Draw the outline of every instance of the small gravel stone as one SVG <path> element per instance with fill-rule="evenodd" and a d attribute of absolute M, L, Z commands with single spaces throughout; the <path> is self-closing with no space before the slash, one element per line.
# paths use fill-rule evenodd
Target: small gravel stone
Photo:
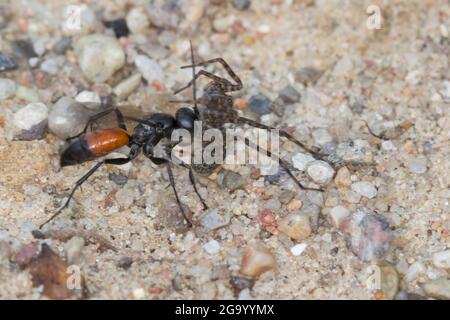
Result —
<path fill-rule="evenodd" d="M 329 183 L 332 179 L 334 175 L 335 171 L 334 170 L 327 162 L 320 160 L 316 160 L 310 163 L 309 163 L 306 170 L 309 177 L 315 182 L 319 184 L 325 184 Z"/>
<path fill-rule="evenodd" d="M 141 33 L 148 29 L 150 25 L 149 20 L 146 14 L 144 9 L 140 7 L 133 7 L 129 12 L 126 17 L 126 22 L 129 29 L 132 33 L 137 34 Z"/>
<path fill-rule="evenodd" d="M 434 253 L 432 257 L 433 263 L 436 267 L 446 269 L 450 269 L 450 250 L 444 250 L 446 251 L 442 251 Z"/>
<path fill-rule="evenodd" d="M 374 198 L 377 194 L 377 190 L 373 185 L 372 183 L 364 181 L 360 181 L 362 182 L 357 182 L 353 183 L 351 187 L 353 191 L 354 191 L 363 196 L 370 199 Z"/>
<path fill-rule="evenodd" d="M 337 228 L 339 228 L 341 223 L 350 215 L 350 211 L 346 208 L 342 206 L 337 206 L 333 208 L 332 208 L 329 213 L 329 219 L 332 224 Z"/>
<path fill-rule="evenodd" d="M 244 277 L 238 276 L 232 276 L 230 279 L 230 283 L 233 289 L 235 296 L 238 296 L 241 291 L 246 289 L 250 289 L 252 288 L 254 284 L 254 280 L 251 278 Z"/>
<path fill-rule="evenodd" d="M 109 180 L 114 182 L 116 184 L 120 186 L 121 186 L 125 185 L 128 181 L 128 176 L 122 174 L 118 174 L 113 172 L 114 173 L 109 173 L 108 178 L 109 176 Z"/>
<path fill-rule="evenodd" d="M 118 70 L 122 68 L 125 63 L 125 53 L 117 40 L 111 37 L 100 34 L 94 34 L 80 38 L 75 45 L 75 52 L 81 69 L 87 79 L 93 82 L 103 82 L 107 80 Z"/>
<path fill-rule="evenodd" d="M 408 166 L 410 171 L 415 174 L 422 174 L 426 172 L 427 170 L 427 159 L 425 158 L 413 158 L 408 161 Z"/>
<path fill-rule="evenodd" d="M 232 3 L 235 8 L 242 11 L 249 9 L 251 5 L 251 0 L 233 0 Z"/>
<path fill-rule="evenodd" d="M 271 252 L 264 244 L 259 242 L 255 242 L 247 246 L 243 253 L 243 257 L 240 270 L 241 274 L 252 277 L 257 277 L 263 273 L 271 270 L 275 268 L 276 264 L 275 258 Z"/>
<path fill-rule="evenodd" d="M 286 204 L 290 202 L 294 197 L 296 193 L 290 190 L 285 190 L 283 191 L 282 191 L 278 198 L 279 200 L 282 204 Z"/>
<path fill-rule="evenodd" d="M 321 128 L 314 130 L 312 133 L 315 143 L 321 146 L 323 146 L 333 141 L 333 137 L 330 134 L 327 129 L 323 128 Z"/>
<path fill-rule="evenodd" d="M 41 70 L 46 72 L 52 75 L 56 75 L 60 73 L 61 72 L 61 68 L 65 62 L 65 57 L 63 56 L 55 56 L 57 57 L 52 57 L 45 60 L 41 63 L 40 68 Z"/>
<path fill-rule="evenodd" d="M 308 66 L 309 67 L 304 67 L 299 70 L 295 75 L 297 81 L 305 85 L 311 84 L 315 84 L 320 78 L 322 76 L 322 72 L 314 67 Z"/>
<path fill-rule="evenodd" d="M 180 23 L 181 19 L 182 13 L 181 3 L 177 1 L 157 0 L 149 1 L 146 9 L 150 20 L 153 25 L 159 28 L 166 29 L 173 29 L 177 28 Z"/>
<path fill-rule="evenodd" d="M 134 200 L 134 193 L 131 189 L 126 187 L 119 190 L 116 194 L 116 199 L 119 205 L 125 209 L 130 207 L 133 204 Z"/>
<path fill-rule="evenodd" d="M 132 291 L 133 298 L 139 300 L 144 299 L 146 297 L 146 293 L 144 289 L 142 288 L 134 288 Z"/>
<path fill-rule="evenodd" d="M 15 60 L 11 57 L 7 56 L 4 54 L 0 52 L 0 71 L 4 71 L 16 69 L 18 66 Z"/>
<path fill-rule="evenodd" d="M 69 265 L 75 263 L 79 258 L 81 254 L 81 252 L 85 244 L 84 238 L 76 236 L 70 239 L 65 245 L 65 249 L 67 261 Z"/>
<path fill-rule="evenodd" d="M 219 215 L 218 210 L 217 208 L 216 208 L 208 210 L 205 214 L 200 217 L 200 223 L 202 228 L 205 233 L 218 229 L 227 225 L 230 223 L 230 217 L 227 215 Z"/>
<path fill-rule="evenodd" d="M 286 104 L 292 104 L 297 102 L 300 101 L 301 96 L 299 92 L 293 87 L 290 85 L 289 85 L 283 89 L 279 92 L 279 98 Z"/>
<path fill-rule="evenodd" d="M 370 144 L 365 140 L 353 140 L 355 141 L 346 142 L 338 144 L 336 151 L 336 155 L 341 159 L 346 162 L 355 163 L 355 164 L 362 163 L 369 164 L 367 163 L 372 163 L 373 159 L 373 154 L 371 150 Z"/>
<path fill-rule="evenodd" d="M 381 282 L 380 280 L 381 289 L 383 293 L 385 299 L 390 300 L 394 299 L 399 288 L 400 279 L 396 269 L 391 263 L 384 261 L 380 265 L 379 263 Z"/>
<path fill-rule="evenodd" d="M 13 116 L 13 124 L 16 132 L 15 137 L 16 139 L 29 141 L 42 138 L 47 130 L 48 109 L 45 104 L 37 102 L 38 103 L 31 103 L 17 111 Z"/>
<path fill-rule="evenodd" d="M 278 230 L 283 233 L 287 235 L 293 239 L 300 241 L 305 239 L 309 237 L 312 233 L 312 229 L 309 217 L 305 215 L 293 213 L 286 216 L 282 218 L 278 221 Z"/>
<path fill-rule="evenodd" d="M 298 153 L 293 156 L 292 157 L 292 161 L 294 168 L 295 168 L 301 171 L 304 171 L 308 165 L 309 164 L 314 161 L 316 159 L 309 154 L 302 153 Z"/>
<path fill-rule="evenodd" d="M 0 101 L 3 100 L 5 100 L 14 97 L 15 93 L 16 93 L 17 87 L 16 83 L 12 80 L 8 79 L 0 79 Z"/>
<path fill-rule="evenodd" d="M 385 217 L 377 213 L 366 213 L 362 211 L 359 211 L 344 219 L 339 225 L 339 229 L 343 232 L 352 251 L 360 259 L 367 262 L 382 258 L 386 253 L 390 246 L 390 242 L 393 236 L 392 232 Z"/>
<path fill-rule="evenodd" d="M 386 140 L 382 142 L 381 146 L 383 150 L 387 151 L 391 151 L 396 149 L 394 144 L 390 140 Z"/>
<path fill-rule="evenodd" d="M 164 72 L 160 64 L 155 60 L 148 57 L 144 55 L 136 55 L 134 62 L 136 66 L 144 78 L 150 84 L 155 81 L 162 83 L 164 80 Z"/>
<path fill-rule="evenodd" d="M 31 261 L 33 258 L 37 257 L 40 250 L 39 246 L 36 242 L 32 242 L 21 247 L 15 256 L 15 262 L 22 268 L 26 267 Z"/>
<path fill-rule="evenodd" d="M 9 260 L 11 252 L 11 249 L 9 244 L 8 241 L 2 240 L 0 240 L 0 264 L 5 261 Z"/>
<path fill-rule="evenodd" d="M 419 261 L 417 261 L 410 265 L 405 275 L 405 279 L 407 282 L 411 282 L 415 280 L 420 274 L 425 272 L 427 270 L 426 269 L 425 265 L 421 262 Z"/>
<path fill-rule="evenodd" d="M 219 243 L 219 242 L 215 241 L 217 240 L 212 239 L 203 245 L 204 250 L 208 253 L 208 254 L 213 255 L 219 252 L 221 247 Z"/>
<path fill-rule="evenodd" d="M 100 96 L 95 92 L 91 91 L 85 91 L 87 90 L 80 92 L 75 98 L 76 101 L 82 103 L 95 103 L 100 104 L 101 102 Z"/>
<path fill-rule="evenodd" d="M 137 73 L 125 79 L 120 82 L 114 87 L 113 92 L 115 95 L 121 99 L 125 99 L 126 98 L 138 88 L 141 82 L 142 77 L 140 73 Z"/>
<path fill-rule="evenodd" d="M 125 37 L 127 37 L 130 31 L 128 28 L 126 20 L 122 18 L 117 19 L 108 21 L 103 21 L 103 23 L 106 28 L 113 29 L 116 38 Z"/>
<path fill-rule="evenodd" d="M 300 256 L 306 248 L 307 246 L 307 244 L 303 243 L 301 243 L 294 246 L 290 249 L 290 252 L 295 256 Z"/>
<path fill-rule="evenodd" d="M 423 288 L 427 295 L 438 299 L 445 299 L 450 300 L 450 278 L 446 277 L 441 277 L 434 280 L 432 280 L 424 284 Z"/>
<path fill-rule="evenodd" d="M 351 184 L 351 176 L 350 172 L 347 167 L 344 166 L 339 169 L 336 175 L 334 180 L 335 184 L 339 187 L 349 187 Z"/>
<path fill-rule="evenodd" d="M 74 100 L 68 97 L 61 97 L 55 104 L 50 112 L 48 119 L 48 125 L 50 130 L 57 136 L 62 139 L 66 139 L 79 133 L 83 130 L 86 123 L 89 118 L 93 113 L 82 104 L 74 101 Z"/>
<path fill-rule="evenodd" d="M 54 53 L 61 55 L 65 54 L 65 52 L 71 48 L 72 44 L 72 38 L 70 37 L 64 37 L 62 38 L 54 44 L 53 49 L 52 47 Z"/>
<path fill-rule="evenodd" d="M 332 74 L 336 77 L 342 76 L 348 74 L 353 68 L 353 63 L 351 59 L 347 54 L 346 56 L 342 57 L 336 64 L 333 70 Z"/>
<path fill-rule="evenodd" d="M 261 94 L 259 94 L 252 96 L 249 100 L 249 106 L 252 111 L 258 114 L 264 115 L 267 114 L 271 113 L 273 109 L 273 104 L 271 100 L 265 96 Z"/>
<path fill-rule="evenodd" d="M 16 92 L 16 97 L 21 100 L 29 102 L 39 102 L 40 100 L 38 93 L 34 90 L 30 88 L 23 86 L 18 86 Z"/>
<path fill-rule="evenodd" d="M 133 260 L 132 258 L 127 256 L 123 256 L 118 260 L 116 265 L 120 268 L 125 269 L 125 270 L 130 268 L 133 262 Z"/>
<path fill-rule="evenodd" d="M 235 172 L 229 170 L 225 170 L 223 174 L 223 180 L 222 182 L 223 186 L 231 191 L 234 191 L 238 189 L 243 187 L 245 185 L 246 181 L 241 175 Z"/>

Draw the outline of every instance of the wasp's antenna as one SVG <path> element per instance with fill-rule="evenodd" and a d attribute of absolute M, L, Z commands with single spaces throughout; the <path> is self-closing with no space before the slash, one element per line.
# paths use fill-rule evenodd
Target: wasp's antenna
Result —
<path fill-rule="evenodd" d="M 195 66 L 194 53 L 193 49 L 192 42 L 193 41 L 189 40 L 191 53 L 192 75 L 193 73 L 193 86 L 192 84 L 193 90 L 193 95 L 194 107 L 194 111 L 197 117 L 199 116 L 199 113 L 197 105 L 196 92 L 196 75 Z"/>

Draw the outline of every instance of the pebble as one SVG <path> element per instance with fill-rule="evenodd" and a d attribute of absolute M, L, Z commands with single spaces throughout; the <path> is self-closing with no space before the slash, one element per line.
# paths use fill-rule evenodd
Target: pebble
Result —
<path fill-rule="evenodd" d="M 244 251 L 240 270 L 241 274 L 255 278 L 263 273 L 274 269 L 276 265 L 275 258 L 271 252 L 263 243 L 259 242 L 255 242 L 247 246 Z"/>
<path fill-rule="evenodd" d="M 244 277 L 240 276 L 232 276 L 230 279 L 230 283 L 233 289 L 235 296 L 239 295 L 239 293 L 243 290 L 252 288 L 254 284 L 254 280 L 251 278 Z"/>
<path fill-rule="evenodd" d="M 152 24 L 157 27 L 163 29 L 176 29 L 180 22 L 182 13 L 181 6 L 181 2 L 175 1 L 167 2 L 167 0 L 156 0 L 148 2 L 147 8 L 147 13 Z"/>
<path fill-rule="evenodd" d="M 315 84 L 320 78 L 322 76 L 322 72 L 314 67 L 309 66 L 307 67 L 302 67 L 295 75 L 296 80 L 301 83 L 305 85 L 311 84 Z"/>
<path fill-rule="evenodd" d="M 110 181 L 112 181 L 116 184 L 120 186 L 121 186 L 125 185 L 128 181 L 128 176 L 122 174 L 118 174 L 113 172 L 114 173 L 109 173 L 108 177 Z"/>
<path fill-rule="evenodd" d="M 234 191 L 244 186 L 246 182 L 246 179 L 239 174 L 235 172 L 229 170 L 225 170 L 223 174 L 223 178 L 222 183 L 223 186 L 231 191 Z"/>
<path fill-rule="evenodd" d="M 19 250 L 15 256 L 15 262 L 22 268 L 26 267 L 31 261 L 34 258 L 38 256 L 40 250 L 40 246 L 35 242 L 31 242 L 31 243 L 23 245 Z"/>
<path fill-rule="evenodd" d="M 352 251 L 360 260 L 367 262 L 383 258 L 389 249 L 393 234 L 385 217 L 377 213 L 366 213 L 362 211 L 357 211 L 356 213 L 343 219 L 339 225 L 339 229 L 343 232 Z"/>
<path fill-rule="evenodd" d="M 0 71 L 4 71 L 16 69 L 18 66 L 15 60 L 11 57 L 7 56 L 4 54 L 0 52 Z"/>
<path fill-rule="evenodd" d="M 164 72 L 160 64 L 155 60 L 148 57 L 144 55 L 136 55 L 134 62 L 136 66 L 144 78 L 150 84 L 155 81 L 162 83 L 164 80 Z"/>
<path fill-rule="evenodd" d="M 61 97 L 54 105 L 48 117 L 48 124 L 50 131 L 61 139 L 65 139 L 71 136 L 74 136 L 82 131 L 90 115 L 92 115 L 86 107 L 79 103 L 68 97 Z"/>
<path fill-rule="evenodd" d="M 122 68 L 125 63 L 125 54 L 121 46 L 115 38 L 99 34 L 94 34 L 82 37 L 75 43 L 75 51 L 81 70 L 87 79 L 93 82 L 103 82 L 107 80 L 118 70 Z"/>
<path fill-rule="evenodd" d="M 434 253 L 432 257 L 433 263 L 436 267 L 446 269 L 450 269 L 450 250 L 444 250 L 446 251 L 442 251 Z"/>
<path fill-rule="evenodd" d="M 390 140 L 386 140 L 382 142 L 381 146 L 383 150 L 387 151 L 391 151 L 396 149 L 395 145 Z"/>
<path fill-rule="evenodd" d="M 64 247 L 65 249 L 67 261 L 69 265 L 75 263 L 79 258 L 82 250 L 85 244 L 85 240 L 81 237 L 77 236 L 73 236 L 69 241 L 68 240 Z"/>
<path fill-rule="evenodd" d="M 315 182 L 319 184 L 324 184 L 322 185 L 329 183 L 332 179 L 334 175 L 335 171 L 334 170 L 327 162 L 320 160 L 316 160 L 308 164 L 307 170 L 306 170 L 309 177 Z"/>
<path fill-rule="evenodd" d="M 293 191 L 289 190 L 285 190 L 281 192 L 278 198 L 281 204 L 286 204 L 288 203 L 294 198 L 295 194 Z"/>
<path fill-rule="evenodd" d="M 308 165 L 309 164 L 314 161 L 315 161 L 315 159 L 312 155 L 303 153 L 298 153 L 293 156 L 292 157 L 292 161 L 294 168 L 295 168 L 301 171 L 304 171 Z"/>
<path fill-rule="evenodd" d="M 129 29 L 132 33 L 137 34 L 144 32 L 145 30 L 149 28 L 150 24 L 149 20 L 145 11 L 142 7 L 133 7 L 128 13 L 126 17 L 126 22 Z"/>
<path fill-rule="evenodd" d="M 425 158 L 413 158 L 408 161 L 408 167 L 411 173 L 418 174 L 422 174 L 426 172 L 427 170 L 427 159 Z"/>
<path fill-rule="evenodd" d="M 146 297 L 146 293 L 144 289 L 142 288 L 134 288 L 132 291 L 133 298 L 139 300 L 144 299 Z"/>
<path fill-rule="evenodd" d="M 341 223 L 349 216 L 350 216 L 350 211 L 346 208 L 342 206 L 336 206 L 331 209 L 329 213 L 328 217 L 331 223 L 337 228 L 339 228 Z"/>
<path fill-rule="evenodd" d="M 75 98 L 76 101 L 84 104 L 87 103 L 93 103 L 100 104 L 101 102 L 100 95 L 99 97 L 98 93 L 92 91 L 88 91 L 84 90 L 86 91 L 81 91 Z"/>
<path fill-rule="evenodd" d="M 323 128 L 321 128 L 314 130 L 312 133 L 314 140 L 318 145 L 323 146 L 332 142 L 333 142 L 333 138 L 330 134 L 327 129 Z"/>
<path fill-rule="evenodd" d="M 399 289 L 400 279 L 397 271 L 395 267 L 390 262 L 384 261 L 378 265 L 380 270 L 380 274 L 381 280 L 380 284 L 384 299 L 390 300 L 394 299 Z"/>
<path fill-rule="evenodd" d="M 28 141 L 42 138 L 46 132 L 47 126 L 48 113 L 48 109 L 46 105 L 42 103 L 37 102 L 35 103 L 31 103 L 17 111 L 13 116 L 13 125 L 16 132 L 15 134 L 15 138 L 20 140 L 24 140 Z"/>
<path fill-rule="evenodd" d="M 18 86 L 16 92 L 16 97 L 21 100 L 29 102 L 39 102 L 40 100 L 38 93 L 32 89 L 24 86 Z"/>
<path fill-rule="evenodd" d="M 251 5 L 251 0 L 233 0 L 232 3 L 233 7 L 237 9 L 238 10 L 243 11 L 249 9 Z"/>
<path fill-rule="evenodd" d="M 63 37 L 54 44 L 52 49 L 55 54 L 61 55 L 65 54 L 65 52 L 71 48 L 72 44 L 72 38 L 70 37 Z"/>
<path fill-rule="evenodd" d="M 204 214 L 199 218 L 200 222 L 200 224 L 204 232 L 207 233 L 225 226 L 229 224 L 230 222 L 230 217 L 227 215 L 219 215 L 217 207 L 213 209 L 211 209 Z"/>
<path fill-rule="evenodd" d="M 130 29 L 129 31 L 126 20 L 122 18 L 117 19 L 108 21 L 103 21 L 103 23 L 106 28 L 113 29 L 116 38 L 127 37 L 129 33 Z"/>
<path fill-rule="evenodd" d="M 119 205 L 125 209 L 129 208 L 133 203 L 134 201 L 134 191 L 131 189 L 126 187 L 121 189 L 116 193 L 115 197 Z"/>
<path fill-rule="evenodd" d="M 140 73 L 137 73 L 125 79 L 120 82 L 114 87 L 113 92 L 115 95 L 121 99 L 125 99 L 126 98 L 139 87 L 142 77 Z"/>
<path fill-rule="evenodd" d="M 130 268 L 133 262 L 133 260 L 132 258 L 127 256 L 123 256 L 117 261 L 116 266 L 120 268 L 125 269 L 125 270 Z"/>
<path fill-rule="evenodd" d="M 342 76 L 348 74 L 353 68 L 353 64 L 351 58 L 347 55 L 343 57 L 336 63 L 336 64 L 333 70 L 332 74 L 336 77 Z"/>
<path fill-rule="evenodd" d="M 350 203 L 356 204 L 360 202 L 361 198 L 361 195 L 355 191 L 349 190 L 345 193 L 345 200 Z"/>
<path fill-rule="evenodd" d="M 16 84 L 13 80 L 0 78 L 0 101 L 8 99 L 14 97 L 15 94 L 17 89 L 17 85 Z"/>
<path fill-rule="evenodd" d="M 424 273 L 426 270 L 425 266 L 422 262 L 418 261 L 417 261 L 412 264 L 409 267 L 405 275 L 405 279 L 407 282 L 411 282 L 415 280 L 419 274 Z"/>
<path fill-rule="evenodd" d="M 252 111 L 258 114 L 264 115 L 267 114 L 271 113 L 273 109 L 273 104 L 271 100 L 265 96 L 261 94 L 256 94 L 258 95 L 253 95 L 249 100 L 249 106 Z"/>
<path fill-rule="evenodd" d="M 339 187 L 348 187 L 350 186 L 352 182 L 351 180 L 351 176 L 350 172 L 347 167 L 344 166 L 339 169 L 336 175 L 334 180 L 335 184 Z"/>
<path fill-rule="evenodd" d="M 358 139 L 353 141 L 341 143 L 337 145 L 336 151 L 336 155 L 345 162 L 349 162 L 357 164 L 360 163 L 365 164 L 372 163 L 373 159 L 373 154 L 369 142 L 365 140 Z"/>
<path fill-rule="evenodd" d="M 362 182 L 356 182 L 351 185 L 351 189 L 362 196 L 366 197 L 366 198 L 370 199 L 374 198 L 377 194 L 377 190 L 373 184 L 369 182 L 365 181 L 360 181 Z"/>
<path fill-rule="evenodd" d="M 64 65 L 65 61 L 65 57 L 63 56 L 58 56 L 54 57 L 48 58 L 41 63 L 40 68 L 41 70 L 46 72 L 52 75 L 56 75 L 60 73 L 61 71 L 61 67 Z"/>
<path fill-rule="evenodd" d="M 217 240 L 212 239 L 203 245 L 204 250 L 208 253 L 208 254 L 213 255 L 219 252 L 221 247 L 219 243 L 219 242 L 215 241 Z"/>
<path fill-rule="evenodd" d="M 427 295 L 437 299 L 445 299 L 450 300 L 450 278 L 444 276 L 433 280 L 429 281 L 423 285 L 423 288 Z"/>
<path fill-rule="evenodd" d="M 287 235 L 291 238 L 299 241 L 303 240 L 307 238 L 311 235 L 312 231 L 312 227 L 311 226 L 309 217 L 306 215 L 296 213 L 292 213 L 282 218 L 278 221 L 278 230 L 283 233 Z"/>
<path fill-rule="evenodd" d="M 290 252 L 295 256 L 300 256 L 306 248 L 307 246 L 307 244 L 303 243 L 301 243 L 294 246 L 290 249 Z"/>
<path fill-rule="evenodd" d="M 300 93 L 293 87 L 293 86 L 289 85 L 287 86 L 279 92 L 279 98 L 286 104 L 292 104 L 297 102 L 300 101 L 301 97 Z"/>

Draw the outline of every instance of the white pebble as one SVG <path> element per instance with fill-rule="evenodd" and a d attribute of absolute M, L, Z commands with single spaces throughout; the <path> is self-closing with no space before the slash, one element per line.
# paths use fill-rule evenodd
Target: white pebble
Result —
<path fill-rule="evenodd" d="M 303 243 L 301 243 L 294 246 L 290 249 L 291 253 L 295 256 L 297 256 L 301 255 L 306 248 L 307 246 L 307 244 Z"/>
<path fill-rule="evenodd" d="M 162 68 L 157 61 L 154 60 L 144 55 L 137 55 L 134 61 L 136 66 L 142 74 L 142 75 L 150 84 L 154 81 L 163 82 L 164 78 L 164 72 Z"/>
<path fill-rule="evenodd" d="M 132 33 L 137 34 L 141 33 L 146 30 L 149 26 L 150 25 L 149 20 L 146 14 L 144 9 L 140 7 L 136 7 L 132 9 L 131 9 L 127 15 L 126 18 L 126 22 L 129 29 Z"/>
<path fill-rule="evenodd" d="M 408 163 L 409 170 L 413 173 L 418 174 L 422 174 L 426 172 L 427 170 L 427 159 L 425 158 L 412 158 L 414 159 L 410 159 Z"/>
<path fill-rule="evenodd" d="M 333 177 L 335 172 L 333 168 L 326 162 L 321 160 L 316 160 L 308 164 L 307 171 L 307 173 L 314 182 L 321 184 L 326 184 L 330 182 Z"/>
<path fill-rule="evenodd" d="M 407 274 L 406 272 L 405 278 L 407 282 L 410 282 L 416 279 L 419 274 L 425 272 L 426 269 L 422 262 L 416 261 L 418 262 L 413 263 L 408 269 Z"/>
<path fill-rule="evenodd" d="M 42 103 L 30 103 L 15 113 L 13 117 L 13 121 L 15 128 L 22 130 L 29 130 L 34 126 L 47 119 L 48 117 L 48 109 L 46 105 Z"/>
<path fill-rule="evenodd" d="M 103 82 L 107 80 L 118 70 L 125 64 L 125 54 L 123 49 L 115 38 L 99 34 L 94 34 L 80 38 L 74 46 L 80 67 L 87 79 L 93 82 Z"/>
<path fill-rule="evenodd" d="M 396 149 L 395 145 L 390 140 L 386 140 L 382 142 L 381 146 L 383 150 L 387 151 L 391 151 Z"/>
<path fill-rule="evenodd" d="M 339 76 L 344 75 L 351 71 L 353 69 L 353 65 L 352 61 L 348 55 L 346 55 L 337 62 L 334 68 L 333 73 L 334 76 Z"/>
<path fill-rule="evenodd" d="M 116 96 L 122 99 L 123 99 L 127 98 L 130 94 L 138 88 L 141 82 L 141 78 L 142 78 L 141 74 L 137 73 L 128 78 L 123 80 L 114 87 L 113 92 Z"/>
<path fill-rule="evenodd" d="M 46 60 L 41 63 L 40 68 L 42 70 L 52 75 L 56 75 L 61 71 L 61 67 L 62 67 L 66 59 L 62 56 L 57 56 L 55 57 L 46 59 Z"/>
<path fill-rule="evenodd" d="M 134 299 L 144 299 L 146 295 L 145 290 L 142 288 L 134 288 L 132 292 Z"/>
<path fill-rule="evenodd" d="M 213 255 L 214 254 L 218 253 L 220 250 L 220 243 L 213 239 L 203 245 L 204 250 L 209 254 Z"/>
<path fill-rule="evenodd" d="M 5 100 L 11 98 L 15 95 L 17 87 L 16 83 L 12 80 L 8 79 L 0 79 L 0 101 L 3 100 Z"/>
<path fill-rule="evenodd" d="M 311 155 L 303 153 L 298 153 L 293 156 L 292 157 L 293 167 L 301 171 L 304 171 L 308 164 L 316 160 Z"/>
<path fill-rule="evenodd" d="M 16 92 L 16 97 L 21 100 L 23 100 L 29 102 L 38 102 L 40 101 L 38 93 L 32 89 L 24 86 L 18 86 Z"/>
<path fill-rule="evenodd" d="M 96 103 L 100 104 L 101 102 L 100 96 L 95 92 L 85 90 L 85 91 L 80 92 L 76 97 L 75 100 L 81 103 Z"/>
<path fill-rule="evenodd" d="M 440 268 L 449 269 L 450 267 L 450 250 L 444 250 L 446 251 L 442 251 L 434 253 L 432 259 L 433 259 L 433 263 L 436 267 Z"/>
<path fill-rule="evenodd" d="M 377 193 L 377 189 L 374 187 L 372 183 L 364 181 L 360 181 L 362 182 L 357 182 L 353 183 L 351 187 L 353 191 L 367 198 L 371 199 L 375 197 Z"/>
<path fill-rule="evenodd" d="M 330 222 L 337 228 L 339 228 L 340 225 L 343 220 L 350 215 L 350 211 L 346 208 L 342 206 L 336 206 L 330 210 L 329 215 Z"/>

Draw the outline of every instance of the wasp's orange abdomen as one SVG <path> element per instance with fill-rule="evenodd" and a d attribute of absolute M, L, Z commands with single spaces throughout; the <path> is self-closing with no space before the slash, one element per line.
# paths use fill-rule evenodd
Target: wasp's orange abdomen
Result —
<path fill-rule="evenodd" d="M 128 145 L 130 138 L 128 134 L 125 130 L 118 128 L 112 128 L 110 129 L 102 129 L 96 130 L 86 134 L 85 137 L 88 147 L 93 156 L 98 157 L 103 156 L 123 146 Z"/>

